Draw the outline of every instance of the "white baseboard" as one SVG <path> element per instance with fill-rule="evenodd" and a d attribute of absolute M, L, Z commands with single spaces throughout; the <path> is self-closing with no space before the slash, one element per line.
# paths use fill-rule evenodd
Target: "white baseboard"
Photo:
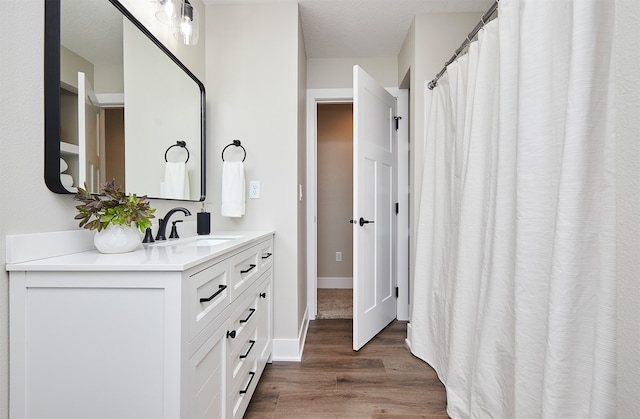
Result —
<path fill-rule="evenodd" d="M 281 361 L 300 362 L 301 360 L 309 324 L 308 307 L 305 311 L 301 329 L 297 339 L 273 339 L 272 361 Z"/>
<path fill-rule="evenodd" d="M 411 335 L 412 331 L 411 327 L 411 323 L 408 323 L 407 326 L 407 336 L 405 340 L 405 343 L 409 349 L 410 351 L 411 349 Z"/>
<path fill-rule="evenodd" d="M 317 288 L 353 288 L 353 277 L 317 277 Z"/>

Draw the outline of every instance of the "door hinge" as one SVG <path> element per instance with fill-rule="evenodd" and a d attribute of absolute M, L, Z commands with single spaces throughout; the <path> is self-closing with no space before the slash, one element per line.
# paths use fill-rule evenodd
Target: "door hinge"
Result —
<path fill-rule="evenodd" d="M 396 287 L 395 290 L 396 294 L 396 298 L 399 298 L 399 287 Z"/>
<path fill-rule="evenodd" d="M 403 118 L 402 117 L 396 116 L 394 116 L 395 123 L 396 127 L 395 125 L 396 132 L 399 128 L 399 120 Z"/>
<path fill-rule="evenodd" d="M 395 203 L 395 211 L 396 215 L 399 214 L 399 203 Z"/>

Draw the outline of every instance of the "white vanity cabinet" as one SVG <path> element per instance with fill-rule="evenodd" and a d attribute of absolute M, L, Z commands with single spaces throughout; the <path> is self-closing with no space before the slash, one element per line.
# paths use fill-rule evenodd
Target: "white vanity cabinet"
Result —
<path fill-rule="evenodd" d="M 273 234 L 263 232 L 247 242 L 238 239 L 221 250 L 207 247 L 170 245 L 144 248 L 123 256 L 101 255 L 94 251 L 7 265 L 10 276 L 10 418 L 58 417 L 73 418 L 242 418 L 271 352 L 273 321 L 272 295 L 273 283 Z"/>

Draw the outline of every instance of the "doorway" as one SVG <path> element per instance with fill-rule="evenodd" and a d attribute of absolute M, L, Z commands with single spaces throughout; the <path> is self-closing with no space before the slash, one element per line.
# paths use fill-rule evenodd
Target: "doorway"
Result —
<path fill-rule="evenodd" d="M 353 319 L 353 242 L 352 225 L 348 223 L 353 213 L 353 102 L 319 103 L 317 107 L 316 129 L 317 147 L 317 268 L 317 319 Z"/>
<path fill-rule="evenodd" d="M 328 104 L 353 104 L 353 89 L 307 89 L 307 231 L 307 321 L 316 319 L 318 303 L 318 289 L 324 289 L 319 287 L 318 281 L 320 276 L 317 269 L 318 247 L 317 239 L 319 230 L 317 208 L 318 202 L 316 181 L 318 177 L 317 158 L 317 134 L 316 127 L 318 106 Z M 389 90 L 398 100 L 399 129 L 398 133 L 397 164 L 399 171 L 397 176 L 399 212 L 397 216 L 398 220 L 397 261 L 406 261 L 397 264 L 397 277 L 398 293 L 397 320 L 409 320 L 409 170 L 409 94 L 407 89 L 391 88 Z M 319 286 L 329 285 L 333 290 L 345 283 L 341 280 L 337 282 L 326 281 Z M 352 234 L 352 228 L 348 223 L 346 229 Z M 336 250 L 331 250 L 334 259 Z M 342 255 L 344 265 L 345 251 Z"/>

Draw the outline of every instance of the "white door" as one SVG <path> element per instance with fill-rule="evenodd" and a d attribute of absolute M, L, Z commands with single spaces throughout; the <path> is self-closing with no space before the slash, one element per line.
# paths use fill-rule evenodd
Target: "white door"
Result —
<path fill-rule="evenodd" d="M 393 238 L 395 231 L 395 158 L 394 153 L 395 133 L 396 99 L 358 66 L 354 66 L 354 140 L 354 159 L 353 250 L 354 279 L 353 284 L 353 349 L 357 351 L 376 335 L 396 317 L 396 305 Z"/>
<path fill-rule="evenodd" d="M 101 173 L 100 142 L 101 137 L 100 132 L 100 106 L 96 97 L 92 86 L 86 78 L 84 73 L 78 71 L 78 132 L 79 154 L 79 174 L 78 185 L 82 187 L 85 181 L 90 192 L 95 193 L 99 193 L 99 184 L 102 182 L 101 177 L 105 173 Z"/>

